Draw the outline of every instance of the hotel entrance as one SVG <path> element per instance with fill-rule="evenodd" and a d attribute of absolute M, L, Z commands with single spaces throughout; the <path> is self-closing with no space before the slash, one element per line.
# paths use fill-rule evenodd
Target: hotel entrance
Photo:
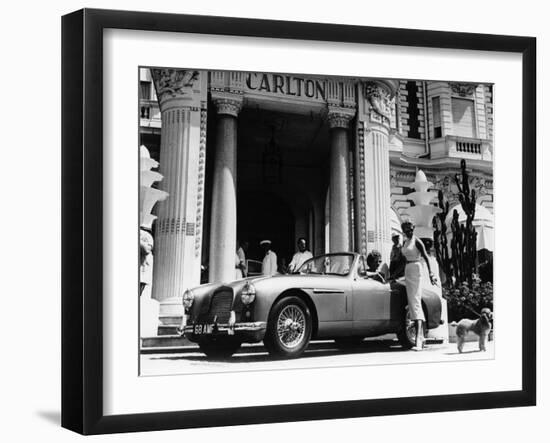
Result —
<path fill-rule="evenodd" d="M 329 178 L 329 130 L 327 121 L 318 113 L 303 114 L 262 109 L 255 107 L 246 107 L 240 112 L 238 121 L 237 166 L 237 238 L 249 242 L 248 258 L 262 261 L 264 255 L 258 243 L 264 239 L 271 239 L 273 251 L 277 254 L 280 270 L 289 263 L 295 251 L 296 240 L 300 237 L 305 237 L 312 254 L 324 253 L 325 237 L 325 204 Z"/>
<path fill-rule="evenodd" d="M 389 185 L 388 132 L 380 102 L 387 92 L 386 85 L 373 82 L 360 83 L 355 79 L 292 75 L 216 71 L 153 70 L 162 121 L 159 171 L 163 176 L 161 187 L 170 197 L 160 203 L 154 228 L 155 246 L 154 298 L 161 300 L 181 295 L 185 289 L 203 282 L 227 282 L 235 278 L 235 257 L 238 239 L 249 241 L 248 259 L 263 260 L 258 241 L 270 239 L 281 264 L 290 262 L 298 238 L 304 237 L 312 254 L 358 250 L 364 252 L 368 247 L 382 249 L 389 240 L 388 218 L 383 212 L 371 210 L 389 202 Z M 369 99 L 377 104 L 378 111 L 371 109 Z"/>

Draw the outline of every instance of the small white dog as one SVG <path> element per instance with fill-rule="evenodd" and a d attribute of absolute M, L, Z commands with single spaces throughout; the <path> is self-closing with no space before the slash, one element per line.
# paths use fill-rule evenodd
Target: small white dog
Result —
<path fill-rule="evenodd" d="M 486 351 L 486 346 L 488 335 L 491 329 L 492 314 L 490 308 L 483 308 L 481 311 L 481 315 L 478 320 L 463 319 L 459 321 L 456 328 L 457 342 L 457 346 L 459 353 L 462 353 L 465 340 L 465 338 L 470 330 L 479 336 L 479 351 Z"/>

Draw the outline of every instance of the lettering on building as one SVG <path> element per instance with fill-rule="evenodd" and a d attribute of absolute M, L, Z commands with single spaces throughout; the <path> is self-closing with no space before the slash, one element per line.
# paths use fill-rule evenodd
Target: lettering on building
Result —
<path fill-rule="evenodd" d="M 249 90 L 264 93 L 280 94 L 288 96 L 305 97 L 312 99 L 321 100 L 325 101 L 326 82 L 323 80 L 311 79 L 287 75 L 252 73 L 248 73 L 246 77 L 246 86 Z"/>

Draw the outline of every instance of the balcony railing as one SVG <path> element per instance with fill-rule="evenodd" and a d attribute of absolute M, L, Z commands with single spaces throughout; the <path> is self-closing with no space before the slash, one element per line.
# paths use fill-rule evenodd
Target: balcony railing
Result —
<path fill-rule="evenodd" d="M 482 144 L 481 140 L 468 141 L 460 139 L 455 140 L 456 147 L 456 151 L 459 152 L 477 154 L 481 154 Z"/>
<path fill-rule="evenodd" d="M 139 110 L 140 122 L 141 126 L 149 127 L 160 128 L 161 124 L 161 116 L 160 111 L 157 100 L 150 100 L 142 99 L 140 101 Z"/>
<path fill-rule="evenodd" d="M 441 158 L 450 157 L 483 160 L 492 160 L 492 141 L 476 138 L 472 138 L 449 135 L 447 136 L 430 141 L 431 153 L 431 158 Z"/>

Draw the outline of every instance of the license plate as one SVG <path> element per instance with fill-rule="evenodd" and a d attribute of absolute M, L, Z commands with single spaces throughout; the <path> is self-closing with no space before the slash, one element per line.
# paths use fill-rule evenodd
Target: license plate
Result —
<path fill-rule="evenodd" d="M 195 335 L 210 334 L 212 333 L 212 325 L 206 324 L 197 324 L 193 326 L 195 327 L 193 332 Z"/>

